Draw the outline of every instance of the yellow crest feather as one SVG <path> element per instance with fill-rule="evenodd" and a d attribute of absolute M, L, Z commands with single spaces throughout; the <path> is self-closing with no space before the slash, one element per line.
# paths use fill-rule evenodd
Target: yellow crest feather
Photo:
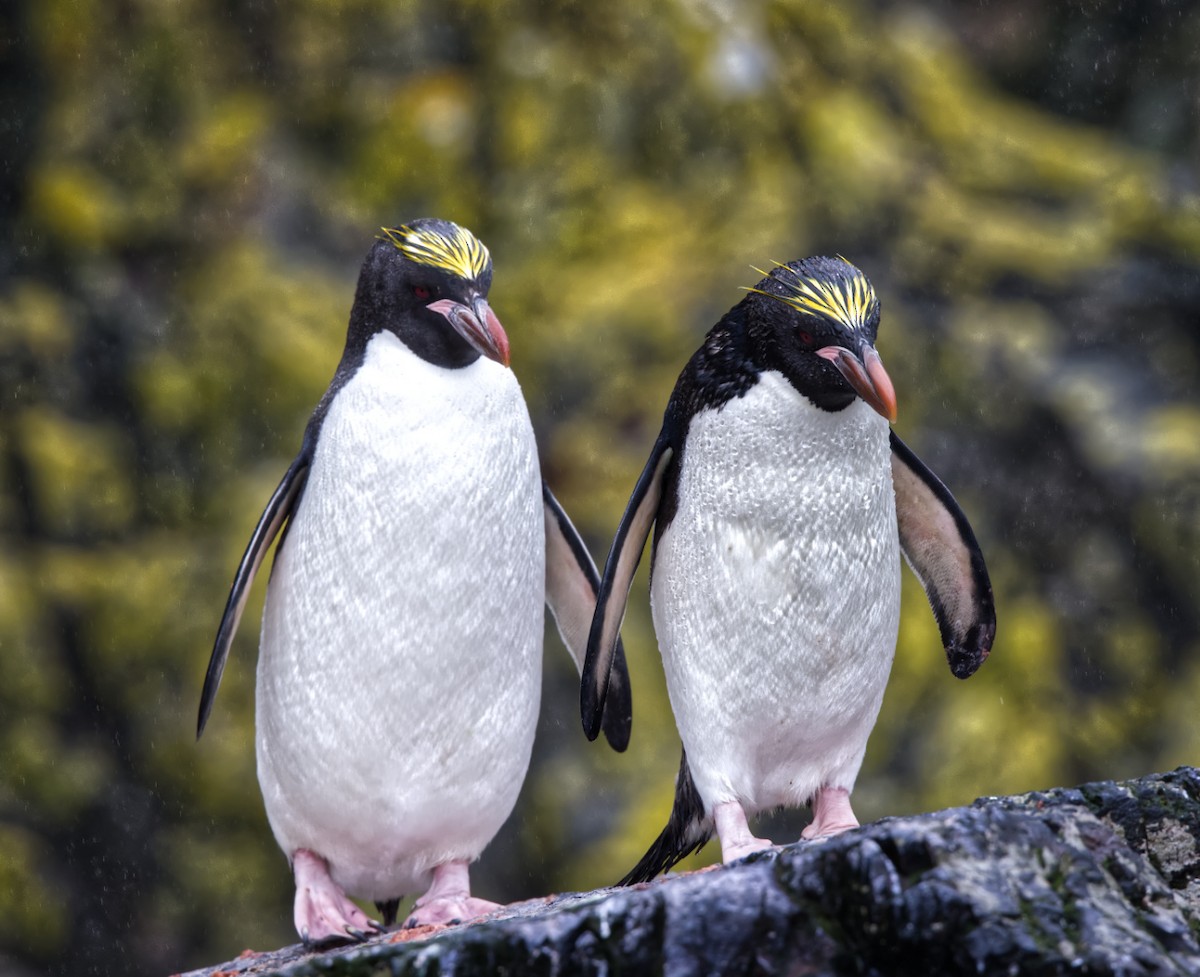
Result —
<path fill-rule="evenodd" d="M 466 229 L 447 223 L 446 227 L 452 229 L 448 234 L 429 228 L 415 228 L 410 225 L 402 225 L 396 228 L 381 228 L 384 237 L 412 262 L 448 272 L 468 281 L 479 278 L 487 269 L 490 263 L 490 255 L 485 245 Z"/>
<path fill-rule="evenodd" d="M 846 264 L 849 275 L 845 279 L 829 280 L 801 276 L 788 266 L 776 261 L 774 266 L 788 270 L 790 277 L 782 276 L 774 279 L 790 290 L 791 294 L 779 295 L 754 287 L 748 287 L 744 290 L 772 298 L 802 312 L 822 317 L 842 324 L 851 330 L 866 324 L 878 302 L 873 288 L 859 269 L 840 255 L 839 259 Z M 761 275 L 768 277 L 761 269 L 753 268 Z"/>

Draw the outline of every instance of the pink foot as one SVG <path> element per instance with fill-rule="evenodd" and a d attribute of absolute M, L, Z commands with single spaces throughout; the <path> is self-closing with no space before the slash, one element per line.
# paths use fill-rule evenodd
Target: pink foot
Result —
<path fill-rule="evenodd" d="M 413 911 L 405 922 L 405 928 L 428 925 L 442 925 L 473 920 L 502 908 L 500 904 L 472 897 L 469 891 L 468 864 L 464 861 L 443 863 L 434 869 L 432 883 L 428 891 L 415 903 Z"/>
<path fill-rule="evenodd" d="M 826 787 L 819 790 L 813 802 L 814 819 L 802 832 L 802 839 L 812 840 L 830 837 L 860 826 L 850 804 L 848 789 L 839 787 Z"/>
<path fill-rule="evenodd" d="M 741 858 L 754 852 L 772 848 L 772 842 L 755 837 L 751 832 L 742 806 L 736 800 L 719 804 L 714 808 L 713 815 L 714 824 L 721 844 L 723 862 L 727 863 Z"/>
<path fill-rule="evenodd" d="M 347 897 L 339 885 L 332 880 L 325 859 L 310 850 L 299 849 L 293 853 L 293 867 L 296 889 L 294 908 L 294 922 L 298 932 L 305 944 L 318 944 L 330 941 L 360 941 L 379 929 L 378 925 Z"/>

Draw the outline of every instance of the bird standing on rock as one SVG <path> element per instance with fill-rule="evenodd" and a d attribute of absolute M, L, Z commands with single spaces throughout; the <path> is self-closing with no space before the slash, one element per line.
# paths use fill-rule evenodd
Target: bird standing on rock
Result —
<path fill-rule="evenodd" d="M 581 667 L 600 577 L 575 529 L 541 478 L 533 428 L 517 381 L 509 368 L 508 338 L 486 299 L 494 271 L 488 250 L 471 232 L 447 221 L 422 219 L 384 231 L 362 266 L 341 362 L 305 430 L 302 446 L 262 514 L 237 572 L 207 670 L 197 731 L 204 729 L 254 576 L 276 536 L 281 538 L 267 589 L 257 675 L 256 742 L 259 780 L 270 825 L 295 871 L 295 927 L 307 943 L 361 938 L 377 926 L 346 895 L 374 900 L 391 924 L 402 896 L 421 893 L 408 924 L 438 924 L 475 917 L 499 907 L 470 895 L 468 869 L 510 815 L 528 767 L 539 706 L 544 603 L 549 604 L 567 646 Z M 605 734 L 618 751 L 628 742 L 631 713 L 624 664 L 617 661 L 617 701 L 605 712 Z"/>
<path fill-rule="evenodd" d="M 993 600 L 984 560 L 966 518 L 946 488 L 888 428 L 896 415 L 895 389 L 874 347 L 880 316 L 879 299 L 861 271 L 843 259 L 815 257 L 774 268 L 710 331 L 674 386 L 656 442 L 623 516 L 605 567 L 583 674 L 581 704 L 585 733 L 594 740 L 599 730 L 629 589 L 652 525 L 651 605 L 671 701 L 684 749 L 669 825 L 623 882 L 646 881 L 703 845 L 716 829 L 726 862 L 770 845 L 750 832 L 747 817 L 773 807 L 812 804 L 815 817 L 802 836 L 819 839 L 858 826 L 849 799 L 882 698 L 895 651 L 900 607 L 900 553 L 904 554 L 929 596 L 952 672 L 961 679 L 972 675 L 990 652 L 995 631 Z"/>

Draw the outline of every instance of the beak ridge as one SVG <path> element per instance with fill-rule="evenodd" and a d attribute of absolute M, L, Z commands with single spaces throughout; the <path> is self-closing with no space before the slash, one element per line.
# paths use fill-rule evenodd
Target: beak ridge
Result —
<path fill-rule="evenodd" d="M 510 349 L 507 336 L 498 318 L 483 297 L 475 297 L 470 306 L 448 299 L 442 299 L 429 304 L 427 308 L 445 317 L 454 329 L 473 347 L 483 355 L 507 367 L 510 361 Z"/>
<path fill-rule="evenodd" d="M 858 395 L 878 413 L 892 423 L 896 421 L 897 411 L 895 389 L 874 346 L 864 345 L 862 359 L 846 348 L 839 346 L 832 346 L 817 350 L 817 354 L 834 365 Z"/>

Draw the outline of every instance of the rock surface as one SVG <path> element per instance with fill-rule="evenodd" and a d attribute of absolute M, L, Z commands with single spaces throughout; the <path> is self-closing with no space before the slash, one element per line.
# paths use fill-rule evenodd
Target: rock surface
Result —
<path fill-rule="evenodd" d="M 756 855 L 726 867 L 665 879 L 628 889 L 607 889 L 518 904 L 487 920 L 426 934 L 392 932 L 363 945 L 310 954 L 299 946 L 243 957 L 188 977 L 352 975 L 464 975 L 504 973 L 545 975 L 662 973 L 672 977 L 709 974 L 914 975 L 990 974 L 1037 975 L 1200 975 L 1200 770 L 1181 768 L 1168 774 L 976 801 L 972 806 L 919 816 L 885 819 L 822 843 L 804 843 Z"/>

